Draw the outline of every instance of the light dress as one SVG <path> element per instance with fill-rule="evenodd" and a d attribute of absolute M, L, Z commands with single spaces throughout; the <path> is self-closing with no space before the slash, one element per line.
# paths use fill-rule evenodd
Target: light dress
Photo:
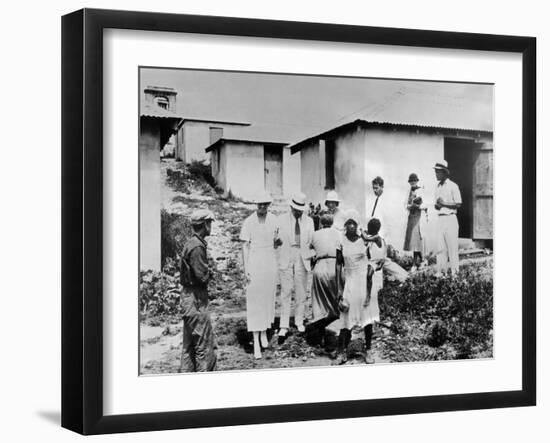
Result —
<path fill-rule="evenodd" d="M 278 228 L 277 219 L 273 214 L 267 213 L 264 223 L 260 223 L 256 211 L 244 221 L 240 235 L 240 240 L 248 242 L 249 246 L 248 262 L 244 265 L 250 277 L 250 281 L 246 288 L 247 327 L 248 331 L 263 331 L 270 328 L 275 316 L 275 302 L 277 267 L 275 250 L 273 242 L 275 233 Z"/>
<path fill-rule="evenodd" d="M 383 282 L 383 273 L 382 269 L 376 270 L 378 261 L 384 259 L 386 255 L 386 246 L 384 241 L 382 241 L 382 247 L 378 247 L 375 243 L 369 243 L 368 248 L 360 237 L 354 243 L 343 236 L 341 243 L 342 252 L 344 260 L 344 268 L 345 282 L 343 294 L 343 299 L 349 306 L 349 311 L 341 314 L 342 328 L 351 329 L 358 327 L 362 328 L 379 320 L 378 292 L 382 288 Z M 367 268 L 370 263 L 375 270 L 372 280 L 371 297 L 368 305 L 364 307 L 364 303 L 367 293 Z M 369 250 L 370 260 L 367 255 L 367 250 Z"/>

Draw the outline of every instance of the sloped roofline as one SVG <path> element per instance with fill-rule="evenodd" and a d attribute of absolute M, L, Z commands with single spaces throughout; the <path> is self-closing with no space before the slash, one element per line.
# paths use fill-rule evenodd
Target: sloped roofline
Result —
<path fill-rule="evenodd" d="M 494 134 L 490 131 L 466 128 L 457 128 L 434 126 L 408 124 L 388 122 L 382 122 L 359 119 L 355 120 L 338 126 L 290 145 L 291 153 L 293 154 L 299 151 L 308 144 L 319 139 L 336 135 L 338 133 L 356 127 L 361 127 L 366 128 L 370 127 L 389 128 L 395 128 L 411 130 L 419 130 L 433 132 L 458 133 L 476 135 L 476 134 L 485 135 Z"/>
<path fill-rule="evenodd" d="M 205 152 L 209 152 L 213 150 L 217 149 L 227 142 L 231 142 L 251 144 L 256 144 L 265 146 L 288 147 L 289 143 L 279 142 L 265 141 L 249 139 L 227 138 L 222 137 L 212 144 L 206 148 L 205 147 Z"/>

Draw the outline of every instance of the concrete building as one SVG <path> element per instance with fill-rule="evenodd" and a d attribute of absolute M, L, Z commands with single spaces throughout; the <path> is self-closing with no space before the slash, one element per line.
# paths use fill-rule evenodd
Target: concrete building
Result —
<path fill-rule="evenodd" d="M 401 100 L 395 100 L 386 110 L 394 111 L 379 117 L 377 121 L 359 118 L 336 126 L 295 143 L 291 147 L 292 155 L 301 155 L 301 187 L 313 204 L 323 203 L 327 190 L 335 189 L 343 201 L 341 206 L 357 208 L 365 222 L 370 214 L 366 214 L 366 208 L 370 207 L 375 198 L 371 188 L 371 180 L 378 175 L 385 180 L 384 195 L 386 207 L 393 216 L 385 222 L 395 248 L 402 249 L 407 217 L 405 204 L 409 189 L 407 180 L 410 173 L 417 172 L 430 203 L 426 233 L 428 251 L 435 248 L 435 214 L 433 206 L 433 198 L 437 184 L 433 169 L 434 164 L 443 158 L 448 161 L 452 180 L 458 184 L 462 193 L 463 204 L 458 214 L 461 238 L 474 240 L 479 246 L 492 246 L 493 230 L 493 148 L 492 115 L 484 120 L 467 111 L 473 108 L 466 103 L 457 103 L 453 99 L 434 102 L 430 99 L 422 101 L 415 97 L 406 96 L 407 105 Z M 408 116 L 398 115 L 402 109 L 411 110 Z"/>
<path fill-rule="evenodd" d="M 160 165 L 160 152 L 173 134 L 177 132 L 182 119 L 176 115 L 176 91 L 171 88 L 148 87 L 142 91 L 139 128 L 139 146 L 140 202 L 140 270 L 160 270 L 161 266 L 161 188 Z"/>
<path fill-rule="evenodd" d="M 259 191 L 265 190 L 275 197 L 289 196 L 300 190 L 300 156 L 292 156 L 286 142 L 268 142 L 250 139 L 238 138 L 221 138 L 204 150 L 211 155 L 210 161 L 212 173 L 218 186 L 226 193 L 230 191 L 234 195 L 245 200 L 252 200 Z"/>
<path fill-rule="evenodd" d="M 250 126 L 250 123 L 221 120 L 209 120 L 197 118 L 189 118 L 184 118 L 175 138 L 176 149 L 175 156 L 176 160 L 184 161 L 186 163 L 190 163 L 193 161 L 209 161 L 209 155 L 205 152 L 205 148 L 211 145 L 219 139 L 223 137 L 228 130 Z"/>

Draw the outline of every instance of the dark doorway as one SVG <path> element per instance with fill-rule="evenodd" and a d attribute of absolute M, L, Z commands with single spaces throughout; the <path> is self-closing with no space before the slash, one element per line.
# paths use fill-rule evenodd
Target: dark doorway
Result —
<path fill-rule="evenodd" d="M 451 180 L 457 184 L 461 193 L 462 205 L 457 214 L 459 225 L 459 238 L 473 238 L 473 175 L 474 153 L 476 143 L 472 140 L 468 139 L 454 138 L 446 137 L 444 141 L 444 156 L 449 166 Z"/>

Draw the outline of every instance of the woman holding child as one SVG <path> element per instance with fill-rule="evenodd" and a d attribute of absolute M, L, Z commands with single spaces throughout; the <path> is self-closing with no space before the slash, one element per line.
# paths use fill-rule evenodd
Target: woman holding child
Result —
<path fill-rule="evenodd" d="M 365 340 L 365 362 L 369 364 L 374 362 L 371 350 L 371 346 L 374 322 L 379 320 L 378 292 L 383 284 L 382 265 L 387 253 L 385 241 L 378 235 L 381 225 L 379 219 L 373 218 L 369 221 L 366 234 L 359 229 L 359 215 L 357 211 L 351 210 L 346 213 L 343 234 L 340 247 L 337 251 L 337 266 L 338 282 L 342 281 L 342 267 L 345 283 L 339 285 L 339 295 L 342 327 L 339 338 L 339 364 L 347 362 L 347 349 L 351 340 L 352 329 L 359 328 L 363 329 Z"/>

